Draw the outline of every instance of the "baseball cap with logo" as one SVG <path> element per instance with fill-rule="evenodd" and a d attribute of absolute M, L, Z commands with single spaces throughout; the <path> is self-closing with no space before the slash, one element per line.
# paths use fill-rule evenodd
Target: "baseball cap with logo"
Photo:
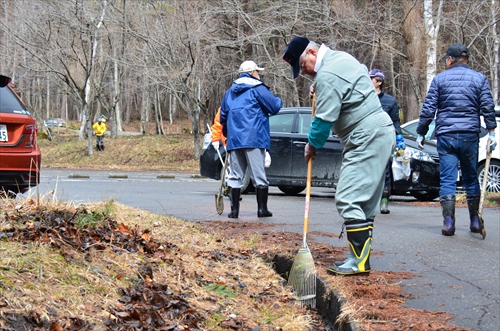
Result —
<path fill-rule="evenodd" d="M 379 69 L 372 69 L 369 73 L 370 78 L 378 78 L 382 80 L 385 80 L 385 76 L 383 72 Z"/>
<path fill-rule="evenodd" d="M 304 37 L 294 37 L 287 46 L 287 47 L 283 56 L 283 59 L 291 65 L 293 70 L 293 79 L 297 78 L 300 72 L 300 57 L 309 44 L 309 40 Z"/>
<path fill-rule="evenodd" d="M 264 68 L 258 67 L 256 63 L 253 61 L 245 61 L 240 65 L 239 70 L 240 73 L 256 71 L 260 71 L 264 70 Z"/>
<path fill-rule="evenodd" d="M 467 47 L 463 44 L 458 43 L 456 44 L 452 44 L 448 49 L 446 53 L 443 57 L 443 59 L 449 56 L 451 56 L 457 58 L 464 57 L 468 57 L 469 55 L 469 51 Z"/>

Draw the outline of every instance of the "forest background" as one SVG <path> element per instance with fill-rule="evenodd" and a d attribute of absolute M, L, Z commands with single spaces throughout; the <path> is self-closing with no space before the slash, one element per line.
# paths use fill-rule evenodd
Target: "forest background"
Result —
<path fill-rule="evenodd" d="M 494 100 L 498 104 L 499 42 L 498 32 L 499 7 L 497 0 L 187 0 L 0 0 L 0 73 L 11 77 L 17 91 L 40 123 L 46 118 L 57 117 L 81 122 L 79 139 L 88 141 L 87 155 L 93 155 L 91 125 L 101 113 L 107 116 L 111 137 L 116 137 L 128 121 L 140 120 L 140 133 L 166 135 L 183 129 L 182 125 L 171 125 L 183 121 L 194 137 L 194 161 L 199 158 L 202 135 L 211 123 L 224 93 L 238 75 L 237 69 L 242 62 L 250 59 L 266 69 L 260 77 L 283 102 L 284 106 L 310 106 L 309 87 L 312 81 L 308 76 L 292 80 L 291 67 L 281 59 L 286 45 L 295 36 L 304 36 L 335 49 L 349 52 L 369 68 L 379 68 L 386 73 L 385 90 L 396 98 L 401 109 L 402 123 L 417 118 L 431 79 L 445 68 L 441 58 L 451 43 L 463 43 L 471 50 L 470 67 L 488 76 Z"/>

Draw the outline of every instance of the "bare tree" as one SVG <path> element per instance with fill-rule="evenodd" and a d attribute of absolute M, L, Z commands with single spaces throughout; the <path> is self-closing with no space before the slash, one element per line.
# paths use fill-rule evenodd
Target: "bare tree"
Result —
<path fill-rule="evenodd" d="M 274 93 L 282 98 L 285 106 L 310 105 L 309 90 L 311 79 L 307 77 L 292 79 L 289 65 L 282 60 L 283 49 L 291 38 L 300 35 L 353 55 L 369 69 L 377 66 L 386 73 L 386 89 L 395 96 L 403 110 L 405 121 L 417 118 L 429 83 L 437 72 L 444 69 L 436 60 L 452 42 L 464 42 L 471 50 L 471 67 L 488 75 L 494 97 L 498 101 L 498 28 L 499 8 L 497 0 L 434 1 L 430 0 L 298 0 L 285 3 L 281 0 L 232 0 L 210 1 L 150 0 L 146 1 L 108 0 L 5 0 L 0 2 L 0 40 L 5 47 L 0 48 L 0 69 L 13 77 L 19 92 L 39 119 L 58 114 L 81 120 L 80 139 L 88 138 L 91 154 L 90 122 L 100 110 L 107 114 L 113 137 L 124 129 L 122 121 L 141 120 L 141 132 L 147 133 L 149 126 L 154 124 L 154 134 L 168 134 L 163 126 L 164 119 L 182 124 L 188 119 L 193 138 L 195 159 L 199 158 L 201 134 L 212 120 L 226 90 L 239 75 L 237 70 L 242 61 L 251 59 L 266 68 L 261 77 Z"/>
<path fill-rule="evenodd" d="M 30 70 L 48 72 L 58 79 L 59 84 L 64 84 L 68 86 L 70 91 L 81 106 L 82 112 L 80 135 L 81 141 L 86 131 L 88 138 L 88 156 L 93 154 L 89 103 L 92 95 L 91 84 L 91 77 L 96 60 L 96 54 L 99 41 L 99 33 L 105 17 L 108 3 L 104 0 L 98 1 L 99 8 L 86 7 L 90 2 L 82 0 L 75 0 L 71 2 L 57 3 L 34 0 L 30 3 L 33 7 L 27 12 L 21 11 L 23 6 L 19 6 L 16 15 L 17 20 L 24 23 L 26 34 L 19 34 L 3 23 L 3 28 L 11 35 L 18 46 L 31 56 L 40 67 L 35 67 L 31 64 Z"/>
<path fill-rule="evenodd" d="M 426 34 L 428 42 L 428 47 L 426 48 L 427 66 L 427 91 L 429 88 L 432 80 L 436 74 L 437 48 L 437 40 L 439 32 L 442 9 L 443 4 L 443 0 L 439 0 L 438 8 L 436 14 L 433 5 L 433 0 L 424 0 L 424 21 L 426 30 Z"/>

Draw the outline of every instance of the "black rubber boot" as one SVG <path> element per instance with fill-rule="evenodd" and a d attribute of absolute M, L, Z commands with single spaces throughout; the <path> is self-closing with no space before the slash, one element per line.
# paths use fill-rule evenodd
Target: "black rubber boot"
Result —
<path fill-rule="evenodd" d="M 389 198 L 391 193 L 390 188 L 384 188 L 380 205 L 380 213 L 383 214 L 388 214 L 390 213 L 390 209 L 389 211 L 388 206 Z"/>
<path fill-rule="evenodd" d="M 440 202 L 442 209 L 443 223 L 442 234 L 446 236 L 453 236 L 455 232 L 455 195 L 446 195 L 440 197 Z"/>
<path fill-rule="evenodd" d="M 267 209 L 268 193 L 268 186 L 257 186 L 256 191 L 256 195 L 258 207 L 258 217 L 271 217 L 274 215 Z"/>
<path fill-rule="evenodd" d="M 479 205 L 480 195 L 473 195 L 469 196 L 468 194 L 467 199 L 467 201 L 470 219 L 470 231 L 474 233 L 481 233 L 481 227 L 478 213 L 479 209 Z"/>
<path fill-rule="evenodd" d="M 96 150 L 99 151 L 100 151 L 100 145 L 98 144 L 96 144 Z"/>
<path fill-rule="evenodd" d="M 340 265 L 335 265 L 327 267 L 327 271 L 336 275 L 357 275 L 362 274 L 367 276 L 370 272 L 370 264 L 369 260 L 371 249 L 373 225 L 373 220 L 356 220 L 354 221 L 350 221 L 346 226 L 347 239 L 348 239 L 350 251 L 350 257 Z"/>
<path fill-rule="evenodd" d="M 240 197 L 240 188 L 233 188 L 229 187 L 229 195 L 231 206 L 231 212 L 228 214 L 228 218 L 238 218 L 239 213 Z"/>

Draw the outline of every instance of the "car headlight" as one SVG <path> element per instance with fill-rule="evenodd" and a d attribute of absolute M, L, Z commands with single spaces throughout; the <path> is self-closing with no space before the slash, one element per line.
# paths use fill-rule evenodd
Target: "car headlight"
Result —
<path fill-rule="evenodd" d="M 414 159 L 427 162 L 436 163 L 432 158 L 430 154 L 426 152 L 416 149 L 407 146 L 406 149 L 406 150 L 410 152 L 409 153 L 411 158 Z"/>

